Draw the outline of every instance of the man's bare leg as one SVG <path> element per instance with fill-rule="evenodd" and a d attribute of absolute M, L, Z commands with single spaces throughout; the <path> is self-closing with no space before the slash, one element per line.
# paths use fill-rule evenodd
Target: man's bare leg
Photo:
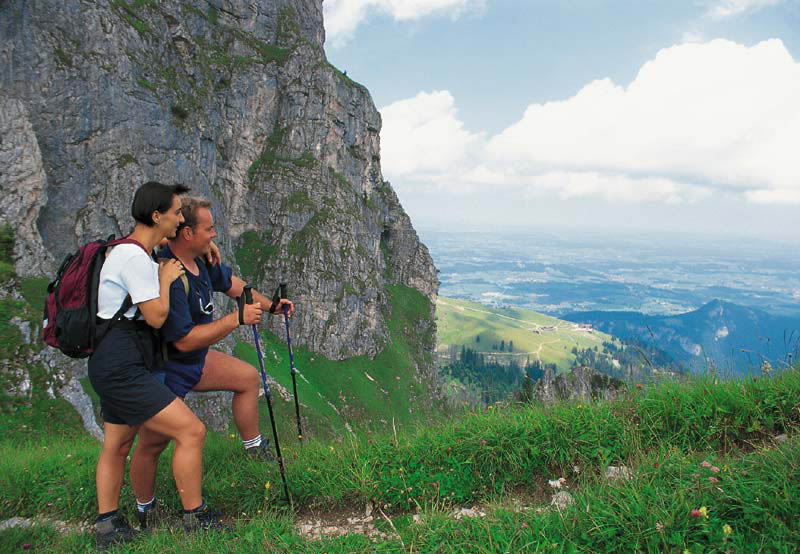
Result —
<path fill-rule="evenodd" d="M 130 475 L 131 483 L 137 502 L 141 504 L 149 502 L 154 498 L 156 473 L 159 455 L 168 445 L 171 438 L 147 428 L 142 428 L 138 435 L 138 440 L 130 464 Z"/>
<path fill-rule="evenodd" d="M 229 355 L 213 350 L 208 351 L 201 379 L 192 390 L 197 392 L 220 391 L 230 391 L 234 393 L 232 404 L 232 409 L 234 421 L 243 441 L 253 439 L 259 435 L 258 401 L 260 382 L 258 370 L 245 362 Z"/>
<path fill-rule="evenodd" d="M 176 442 L 172 462 L 173 475 L 184 510 L 188 510 L 196 508 L 202 504 L 202 450 L 206 431 L 204 425 L 186 406 L 180 398 L 176 399 L 157 414 L 143 423 L 140 432 L 147 430 L 170 438 Z"/>

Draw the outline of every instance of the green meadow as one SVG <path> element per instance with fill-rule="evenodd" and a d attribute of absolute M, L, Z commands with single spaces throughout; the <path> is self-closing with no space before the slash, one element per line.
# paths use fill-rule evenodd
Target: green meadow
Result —
<path fill-rule="evenodd" d="M 438 333 L 437 346 L 440 352 L 445 352 L 450 344 L 459 348 L 463 345 L 476 351 L 488 353 L 501 357 L 513 357 L 524 367 L 526 360 L 539 360 L 544 364 L 555 364 L 561 372 L 568 370 L 575 356 L 571 353 L 573 346 L 580 349 L 597 347 L 601 349 L 603 341 L 612 341 L 612 336 L 594 330 L 590 331 L 579 329 L 576 324 L 517 307 L 492 307 L 466 300 L 442 297 L 437 300 L 436 315 Z M 495 350 L 493 346 L 499 346 L 502 340 L 507 345 L 513 340 L 513 352 Z"/>
<path fill-rule="evenodd" d="M 551 406 L 504 404 L 388 431 L 361 429 L 328 437 L 311 437 L 302 444 L 285 442 L 286 471 L 293 502 L 291 509 L 283 500 L 277 466 L 244 458 L 238 438 L 210 432 L 205 447 L 204 495 L 222 510 L 232 530 L 185 537 L 178 524 L 179 507 L 166 455 L 159 468 L 157 495 L 165 507 L 165 523 L 117 552 L 692 552 L 795 552 L 800 539 L 800 444 L 795 437 L 800 420 L 800 371 L 792 370 L 777 376 L 720 382 L 712 376 L 633 388 L 615 401 L 590 404 L 564 403 Z M 4 415 L 0 430 L 0 518 L 42 516 L 70 523 L 74 528 L 63 533 L 50 524 L 0 531 L 1 551 L 77 552 L 93 550 L 92 534 L 75 527 L 94 518 L 94 468 L 100 444 L 83 433 L 68 404 L 38 397 L 31 406 Z M 347 525 L 347 515 L 363 514 L 366 505 L 375 506 L 374 527 L 384 534 L 372 538 L 356 533 L 312 540 L 302 534 L 297 524 L 311 516 Z M 551 482 L 560 479 L 573 502 L 560 510 L 550 506 Z M 611 482 L 604 475 L 609 464 L 630 467 L 631 479 Z M 453 511 L 477 506 L 485 515 L 455 519 Z M 132 495 L 127 482 L 122 490 L 123 509 L 131 514 Z"/>

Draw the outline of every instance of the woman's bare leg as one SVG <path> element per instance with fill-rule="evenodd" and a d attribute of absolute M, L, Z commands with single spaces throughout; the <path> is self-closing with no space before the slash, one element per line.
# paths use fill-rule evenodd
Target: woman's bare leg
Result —
<path fill-rule="evenodd" d="M 96 472 L 96 480 L 98 504 L 98 512 L 102 514 L 118 509 L 120 493 L 124 474 L 126 459 L 139 427 L 132 427 L 125 424 L 113 424 L 106 422 L 104 426 L 104 438 L 103 445 L 97 465 Z"/>

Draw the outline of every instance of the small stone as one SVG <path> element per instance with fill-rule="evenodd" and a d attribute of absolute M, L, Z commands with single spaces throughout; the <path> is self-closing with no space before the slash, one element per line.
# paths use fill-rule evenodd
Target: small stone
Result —
<path fill-rule="evenodd" d="M 605 472 L 605 476 L 609 481 L 624 480 L 629 480 L 632 475 L 630 470 L 625 466 L 608 466 Z"/>
<path fill-rule="evenodd" d="M 777 435 L 774 440 L 779 443 L 785 443 L 789 440 L 787 434 L 783 433 L 784 434 Z"/>
<path fill-rule="evenodd" d="M 476 518 L 479 517 L 485 517 L 486 513 L 475 507 L 471 508 L 461 508 L 454 511 L 453 515 L 458 521 L 464 517 Z"/>
<path fill-rule="evenodd" d="M 4 521 L 0 522 L 0 531 L 9 529 L 19 527 L 27 528 L 32 526 L 32 521 L 29 519 L 18 517 L 13 517 Z"/>
<path fill-rule="evenodd" d="M 558 510 L 562 510 L 569 506 L 574 505 L 574 498 L 570 493 L 562 491 L 554 494 L 551 500 L 551 505 L 555 506 Z"/>
<path fill-rule="evenodd" d="M 299 527 L 300 533 L 306 535 L 310 534 L 314 528 L 314 526 L 310 524 L 301 524 Z"/>

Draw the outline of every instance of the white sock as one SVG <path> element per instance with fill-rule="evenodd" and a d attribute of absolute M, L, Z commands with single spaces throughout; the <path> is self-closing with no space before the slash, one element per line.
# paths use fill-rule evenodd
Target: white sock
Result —
<path fill-rule="evenodd" d="M 254 438 L 249 440 L 243 440 L 242 442 L 245 449 L 255 448 L 261 445 L 262 439 L 260 434 Z"/>
<path fill-rule="evenodd" d="M 144 512 L 153 507 L 155 503 L 155 497 L 153 497 L 150 501 L 142 503 L 143 502 L 136 501 L 137 505 L 137 510 L 140 512 Z"/>

